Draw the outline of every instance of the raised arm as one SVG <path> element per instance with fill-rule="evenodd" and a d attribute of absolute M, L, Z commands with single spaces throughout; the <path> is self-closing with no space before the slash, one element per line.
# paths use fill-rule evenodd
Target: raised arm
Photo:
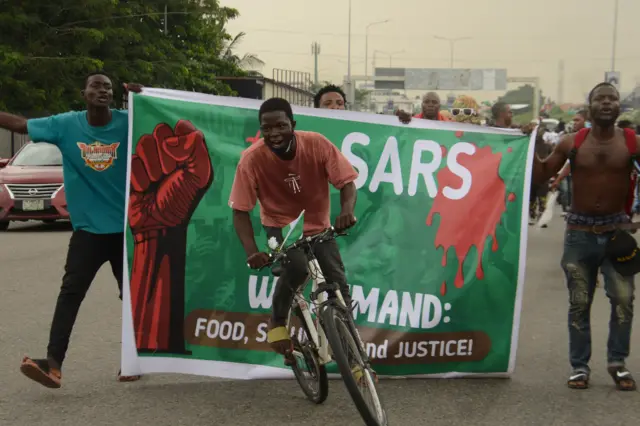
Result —
<path fill-rule="evenodd" d="M 536 185 L 545 183 L 562 169 L 568 159 L 569 154 L 573 146 L 574 140 L 572 135 L 567 135 L 558 143 L 552 153 L 547 158 L 542 161 L 536 153 L 534 156 L 533 166 L 532 183 Z"/>
<path fill-rule="evenodd" d="M 23 134 L 27 134 L 27 119 L 20 116 L 2 112 L 0 112 L 0 128 L 8 130 L 12 132 Z"/>

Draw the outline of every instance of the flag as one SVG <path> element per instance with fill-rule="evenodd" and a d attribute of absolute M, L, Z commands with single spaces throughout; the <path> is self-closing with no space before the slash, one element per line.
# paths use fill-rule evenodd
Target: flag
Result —
<path fill-rule="evenodd" d="M 553 217 L 553 212 L 558 196 L 559 192 L 554 190 L 548 197 L 546 201 L 546 205 L 544 211 L 540 217 L 536 225 L 537 229 L 541 229 L 543 226 L 548 225 L 551 221 Z"/>
<path fill-rule="evenodd" d="M 297 218 L 292 222 L 284 227 L 282 231 L 286 232 L 281 246 L 281 250 L 285 245 L 287 241 L 293 242 L 303 237 L 304 219 L 304 214 L 305 210 L 303 210 Z"/>

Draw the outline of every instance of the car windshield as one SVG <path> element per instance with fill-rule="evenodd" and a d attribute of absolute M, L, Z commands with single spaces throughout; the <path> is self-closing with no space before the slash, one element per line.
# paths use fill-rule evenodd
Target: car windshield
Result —
<path fill-rule="evenodd" d="M 27 145 L 17 154 L 12 163 L 13 166 L 62 166 L 62 155 L 57 146 L 47 143 L 31 143 Z"/>

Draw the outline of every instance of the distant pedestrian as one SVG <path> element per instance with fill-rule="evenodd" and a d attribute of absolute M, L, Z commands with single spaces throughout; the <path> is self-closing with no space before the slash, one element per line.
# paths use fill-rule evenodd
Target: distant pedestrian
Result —
<path fill-rule="evenodd" d="M 510 105 L 503 102 L 496 102 L 492 107 L 491 111 L 492 113 L 493 127 L 504 128 L 512 128 L 513 122 L 513 114 Z"/>
<path fill-rule="evenodd" d="M 408 124 L 413 118 L 417 118 L 436 121 L 450 121 L 450 118 L 441 112 L 441 101 L 439 95 L 434 92 L 428 92 L 422 97 L 421 112 L 412 117 L 411 114 L 402 110 L 398 110 L 396 114 L 403 123 Z"/>
<path fill-rule="evenodd" d="M 329 109 L 346 110 L 346 95 L 340 87 L 332 84 L 328 84 L 319 90 L 314 97 L 314 107 L 317 108 Z"/>

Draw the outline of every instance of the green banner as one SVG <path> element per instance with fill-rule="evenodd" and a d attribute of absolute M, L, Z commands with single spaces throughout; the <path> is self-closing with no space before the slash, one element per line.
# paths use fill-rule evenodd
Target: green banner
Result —
<path fill-rule="evenodd" d="M 463 124 L 416 120 L 404 126 L 395 117 L 340 111 L 294 108 L 297 130 L 320 132 L 337 145 L 358 171 L 357 224 L 348 237 L 338 239 L 353 299 L 358 303 L 354 315 L 377 372 L 383 376 L 460 376 L 475 374 L 509 375 L 514 369 L 526 253 L 527 215 L 533 143 L 519 132 Z M 236 378 L 292 377 L 265 340 L 273 292 L 277 281 L 267 270 L 258 273 L 247 268 L 246 257 L 234 229 L 228 199 L 240 153 L 259 138 L 258 101 L 148 88 L 130 99 L 130 189 L 127 216 L 127 278 L 123 316 L 123 374 L 173 372 Z M 252 215 L 258 245 L 266 249 L 267 237 L 260 223 L 258 205 Z M 331 189 L 332 220 L 340 209 L 338 190 Z"/>

